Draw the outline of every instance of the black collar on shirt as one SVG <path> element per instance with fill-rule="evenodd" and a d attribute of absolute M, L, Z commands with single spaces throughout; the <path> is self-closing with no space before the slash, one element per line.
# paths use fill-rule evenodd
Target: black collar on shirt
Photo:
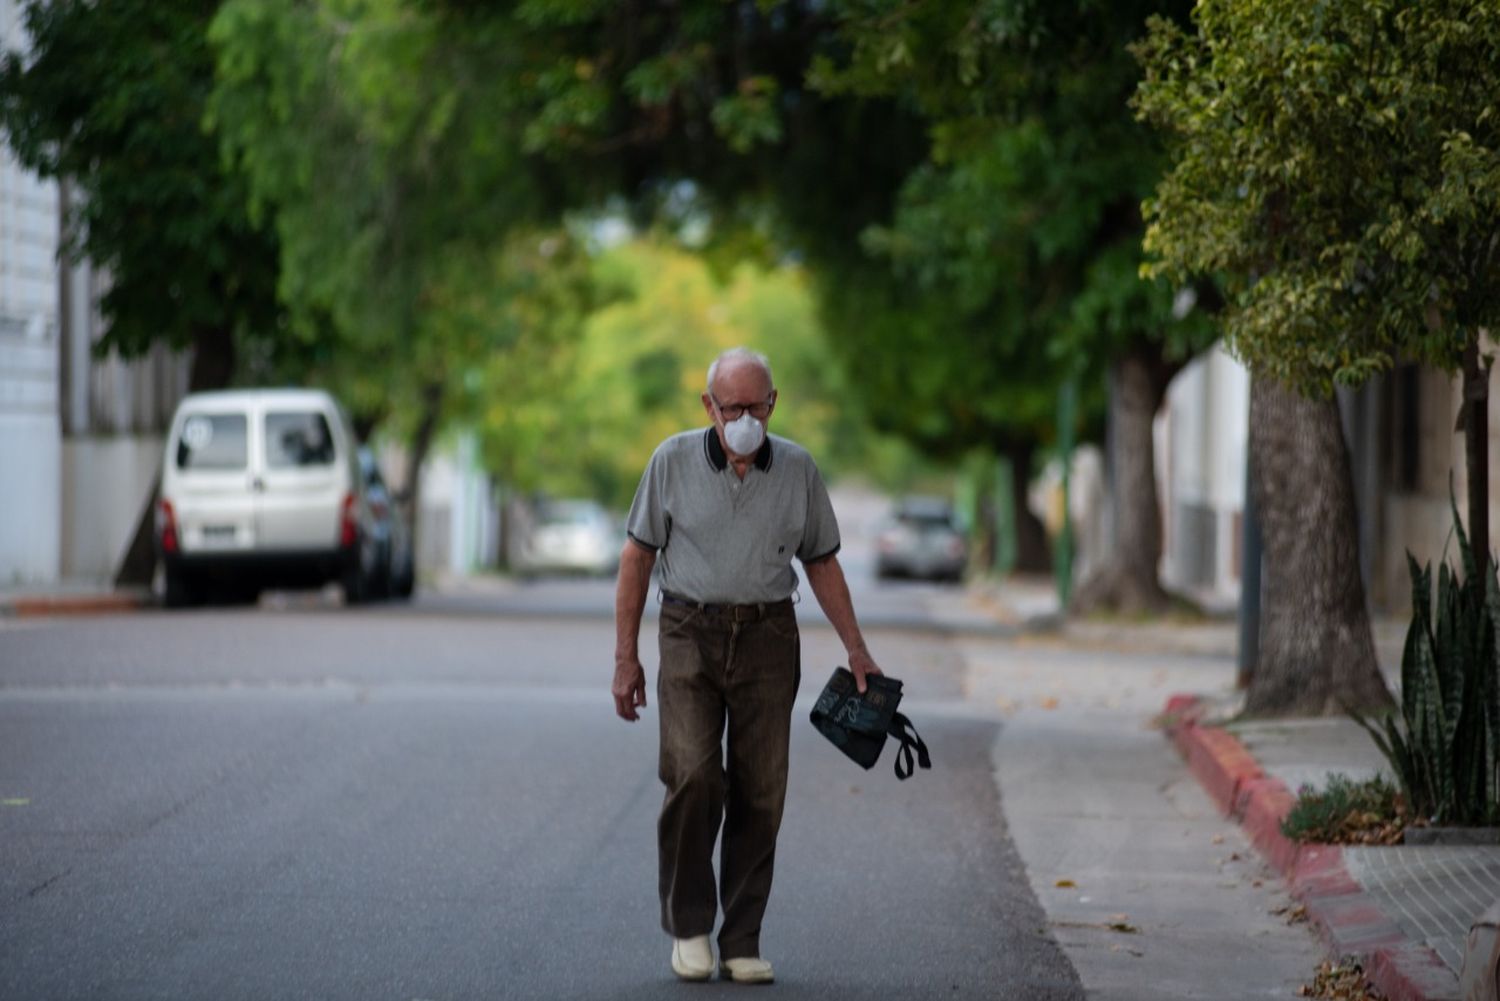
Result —
<path fill-rule="evenodd" d="M 728 457 L 716 431 L 716 426 L 710 426 L 705 433 L 704 444 L 706 458 L 715 472 L 722 472 L 728 464 Z M 772 464 L 772 447 L 771 440 L 768 435 L 754 458 L 754 466 L 763 472 L 768 472 Z"/>

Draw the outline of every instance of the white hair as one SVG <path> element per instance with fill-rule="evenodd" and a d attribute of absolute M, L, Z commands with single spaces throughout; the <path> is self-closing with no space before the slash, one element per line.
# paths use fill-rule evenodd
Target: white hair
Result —
<path fill-rule="evenodd" d="M 734 347 L 724 351 L 709 365 L 706 384 L 708 393 L 713 394 L 714 383 L 721 363 L 746 363 L 755 365 L 762 369 L 774 389 L 774 380 L 768 358 L 763 354 L 744 347 Z"/>

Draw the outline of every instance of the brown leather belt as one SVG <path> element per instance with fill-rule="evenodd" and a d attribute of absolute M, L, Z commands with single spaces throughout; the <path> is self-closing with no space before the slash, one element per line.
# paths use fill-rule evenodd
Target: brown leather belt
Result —
<path fill-rule="evenodd" d="M 663 603 L 693 608 L 705 613 L 721 616 L 737 621 L 751 621 L 790 610 L 795 603 L 789 598 L 774 602 L 739 604 L 711 603 L 701 602 L 663 591 L 660 596 Z"/>

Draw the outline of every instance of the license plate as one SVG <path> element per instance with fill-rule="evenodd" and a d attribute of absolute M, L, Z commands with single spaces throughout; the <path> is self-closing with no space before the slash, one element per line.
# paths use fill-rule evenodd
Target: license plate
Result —
<path fill-rule="evenodd" d="M 236 534 L 236 527 L 232 525 L 205 525 L 202 529 L 202 536 L 205 544 L 233 544 Z"/>

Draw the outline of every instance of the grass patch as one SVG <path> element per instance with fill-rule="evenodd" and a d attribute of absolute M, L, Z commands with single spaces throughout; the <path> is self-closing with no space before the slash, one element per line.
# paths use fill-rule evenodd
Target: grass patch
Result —
<path fill-rule="evenodd" d="M 1281 825 L 1282 834 L 1293 841 L 1335 844 L 1388 845 L 1400 843 L 1410 819 L 1404 799 L 1397 788 L 1386 778 L 1379 776 L 1358 782 L 1343 774 L 1330 774 L 1325 788 L 1321 791 L 1305 785 L 1298 790 L 1297 800 Z"/>

